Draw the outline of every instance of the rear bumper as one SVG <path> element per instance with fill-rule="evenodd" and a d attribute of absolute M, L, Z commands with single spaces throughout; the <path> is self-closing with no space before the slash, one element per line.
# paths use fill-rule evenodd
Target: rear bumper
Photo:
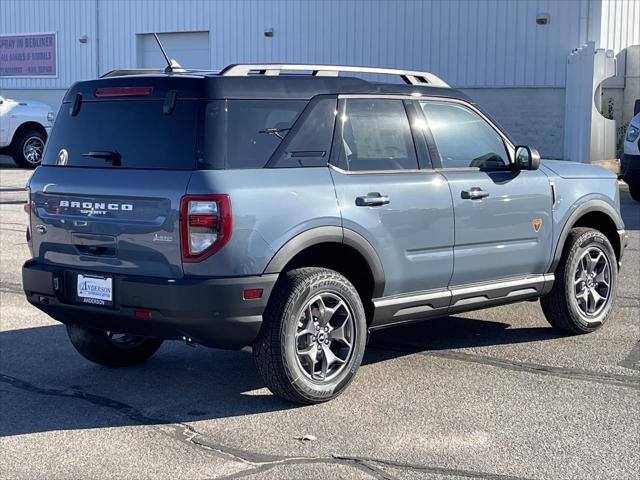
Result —
<path fill-rule="evenodd" d="M 101 307 L 76 302 L 75 292 L 77 273 L 91 274 L 92 272 L 73 270 L 42 264 L 30 259 L 24 264 L 22 272 L 24 290 L 29 302 L 56 320 L 65 323 L 165 339 L 187 339 L 211 347 L 235 349 L 251 344 L 256 338 L 262 322 L 262 316 L 272 289 L 277 279 L 277 274 L 246 277 L 220 278 L 187 278 L 172 280 L 159 278 L 116 275 L 109 274 L 113 279 L 114 305 L 110 307 Z M 243 290 L 262 287 L 263 295 L 260 299 L 243 300 Z M 150 318 L 142 319 L 134 317 L 136 309 L 150 311 Z"/>

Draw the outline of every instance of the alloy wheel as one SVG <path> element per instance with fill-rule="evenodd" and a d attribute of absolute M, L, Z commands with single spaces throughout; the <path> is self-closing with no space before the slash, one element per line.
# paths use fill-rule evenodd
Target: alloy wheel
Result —
<path fill-rule="evenodd" d="M 596 317 L 600 314 L 607 304 L 609 299 L 611 288 L 611 267 L 607 256 L 603 250 L 598 247 L 590 246 L 581 256 L 577 265 L 574 277 L 574 293 L 581 314 L 588 318 Z"/>
<path fill-rule="evenodd" d="M 23 149 L 23 155 L 26 160 L 30 163 L 35 165 L 39 164 L 41 160 L 44 147 L 44 142 L 40 137 L 36 136 L 31 136 L 24 142 Z"/>
<path fill-rule="evenodd" d="M 295 339 L 297 359 L 300 366 L 307 377 L 315 381 L 328 381 L 340 374 L 349 362 L 352 355 L 355 341 L 355 323 L 352 311 L 344 299 L 335 293 L 326 292 L 315 296 L 307 302 L 298 319 L 298 326 Z"/>

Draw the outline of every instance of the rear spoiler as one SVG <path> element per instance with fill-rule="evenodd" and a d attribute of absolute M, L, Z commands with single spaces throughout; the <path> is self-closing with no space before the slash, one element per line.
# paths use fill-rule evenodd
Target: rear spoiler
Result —
<path fill-rule="evenodd" d="M 154 69 L 115 69 L 108 72 L 98 78 L 119 77 L 136 75 L 155 74 L 166 74 L 165 69 L 158 68 Z M 195 74 L 202 73 L 212 74 L 219 73 L 219 70 L 192 69 L 184 69 L 183 71 L 175 73 L 191 73 Z"/>

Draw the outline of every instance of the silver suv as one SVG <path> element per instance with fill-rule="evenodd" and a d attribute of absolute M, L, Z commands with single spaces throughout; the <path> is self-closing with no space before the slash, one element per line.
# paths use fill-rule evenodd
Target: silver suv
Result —
<path fill-rule="evenodd" d="M 46 148 L 43 165 L 31 176 L 29 241 L 34 257 L 23 265 L 23 287 L 30 303 L 66 325 L 74 347 L 87 359 L 109 367 L 129 366 L 146 360 L 166 338 L 233 350 L 250 345 L 263 381 L 275 393 L 295 402 L 312 403 L 330 400 L 348 387 L 361 363 L 369 330 L 538 297 L 551 326 L 569 333 L 587 333 L 601 327 L 612 311 L 626 237 L 619 211 L 617 177 L 600 167 L 559 161 L 541 161 L 535 149 L 518 145 L 474 102 L 430 73 L 315 65 L 232 65 L 219 72 L 113 72 L 101 79 L 76 83 L 67 93 Z M 355 74 L 389 74 L 405 83 L 377 83 L 350 76 L 338 76 L 339 71 Z"/>

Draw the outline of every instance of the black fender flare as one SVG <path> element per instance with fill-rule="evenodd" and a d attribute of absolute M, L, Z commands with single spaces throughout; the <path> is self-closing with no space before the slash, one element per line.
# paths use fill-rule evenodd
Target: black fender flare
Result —
<path fill-rule="evenodd" d="M 288 241 L 278 250 L 265 269 L 264 274 L 280 273 L 291 259 L 296 255 L 307 248 L 324 243 L 340 243 L 353 248 L 364 258 L 370 268 L 374 283 L 373 294 L 374 298 L 382 296 L 385 284 L 385 278 L 382 264 L 374 248 L 363 236 L 352 230 L 336 226 L 325 226 L 309 229 L 299 234 Z"/>
<path fill-rule="evenodd" d="M 554 255 L 550 266 L 547 272 L 553 273 L 556 269 L 560 261 L 566 240 L 570 231 L 581 216 L 589 213 L 596 212 L 602 213 L 608 216 L 614 223 L 619 231 L 624 228 L 624 224 L 620 215 L 616 209 L 608 203 L 600 199 L 591 199 L 577 206 L 573 212 L 569 216 L 563 227 L 557 243 L 555 249 Z M 621 245 L 621 249 L 625 246 Z"/>

